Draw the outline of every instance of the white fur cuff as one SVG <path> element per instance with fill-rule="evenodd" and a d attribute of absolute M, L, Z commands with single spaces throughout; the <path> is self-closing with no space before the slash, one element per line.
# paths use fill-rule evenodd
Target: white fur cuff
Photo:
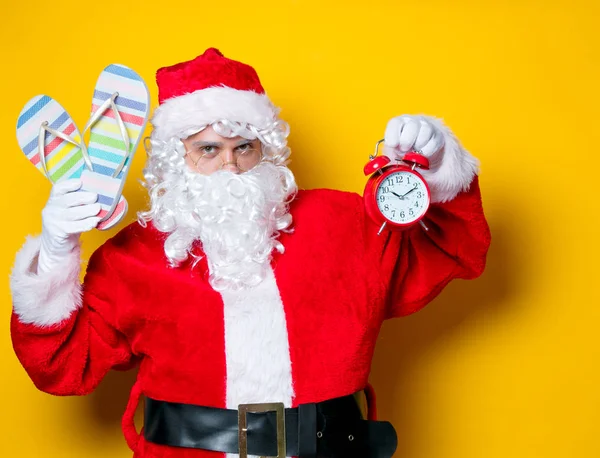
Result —
<path fill-rule="evenodd" d="M 431 159 L 431 169 L 427 171 L 420 171 L 428 183 L 432 193 L 432 202 L 445 202 L 453 199 L 459 193 L 468 189 L 475 176 L 477 175 L 479 167 L 479 161 L 466 150 L 462 146 L 451 130 L 445 125 L 441 119 L 429 116 L 424 116 L 444 137 L 444 146 L 438 159 L 436 153 Z"/>
<path fill-rule="evenodd" d="M 79 245 L 65 260 L 65 264 L 52 272 L 38 274 L 33 270 L 36 266 L 40 248 L 40 237 L 28 237 L 24 245 L 17 254 L 10 279 L 10 285 L 13 301 L 13 309 L 23 323 L 41 326 L 49 326 L 60 322 L 69 317 L 73 311 L 81 307 L 81 285 L 79 280 L 80 266 L 80 250 Z"/>

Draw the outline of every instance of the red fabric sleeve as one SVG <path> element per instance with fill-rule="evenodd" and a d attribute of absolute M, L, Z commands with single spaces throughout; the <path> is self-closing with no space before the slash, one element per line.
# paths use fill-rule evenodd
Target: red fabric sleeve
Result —
<path fill-rule="evenodd" d="M 491 240 L 490 231 L 483 212 L 479 183 L 476 176 L 468 190 L 459 194 L 449 202 L 432 205 L 423 221 L 430 228 L 427 233 L 419 225 L 401 233 L 389 234 L 384 243 L 380 266 L 387 292 L 385 317 L 390 318 L 408 315 L 419 310 L 436 297 L 451 280 L 456 278 L 473 279 L 480 275 L 484 270 L 488 248 Z"/>
<path fill-rule="evenodd" d="M 132 367 L 136 362 L 125 336 L 118 329 L 118 316 L 117 285 L 122 285 L 123 281 L 110 264 L 112 245 L 109 240 L 106 244 L 96 251 L 90 259 L 81 292 L 81 304 L 74 309 L 68 317 L 56 323 L 45 325 L 23 322 L 19 314 L 13 312 L 11 322 L 11 332 L 14 349 L 20 361 L 37 388 L 43 391 L 56 395 L 83 395 L 91 392 L 111 368 L 123 370 Z"/>

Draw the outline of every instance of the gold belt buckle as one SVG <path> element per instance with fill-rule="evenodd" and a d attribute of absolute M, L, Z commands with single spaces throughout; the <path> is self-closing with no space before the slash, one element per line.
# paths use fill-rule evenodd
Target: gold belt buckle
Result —
<path fill-rule="evenodd" d="M 248 454 L 247 443 L 247 413 L 253 413 L 276 412 L 277 442 L 277 458 L 286 458 L 285 414 L 284 403 L 257 403 L 255 404 L 240 404 L 238 407 L 238 431 L 239 453 L 239 458 L 247 458 Z"/>

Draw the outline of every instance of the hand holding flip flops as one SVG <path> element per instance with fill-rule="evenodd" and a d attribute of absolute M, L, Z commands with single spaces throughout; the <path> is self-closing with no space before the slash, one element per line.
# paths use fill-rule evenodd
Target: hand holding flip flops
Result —
<path fill-rule="evenodd" d="M 127 202 L 121 194 L 128 171 L 148 119 L 149 111 L 149 93 L 144 81 L 132 70 L 124 66 L 113 64 L 104 69 L 98 80 L 94 91 L 91 116 L 84 129 L 83 134 L 90 129 L 90 141 L 87 147 L 77 127 L 65 109 L 56 101 L 45 95 L 36 96 L 28 102 L 20 113 L 17 124 L 17 140 L 24 154 L 54 185 L 49 199 L 42 213 L 42 233 L 37 273 L 49 272 L 60 265 L 78 244 L 79 235 L 96 227 L 101 230 L 109 229 L 121 221 L 127 211 Z"/>
<path fill-rule="evenodd" d="M 42 273 L 51 272 L 54 268 L 59 267 L 68 256 L 78 245 L 80 234 L 91 230 L 96 227 L 101 219 L 98 215 L 101 210 L 97 194 L 87 191 L 81 191 L 82 181 L 76 178 L 61 181 L 53 186 L 49 199 L 42 212 L 42 233 L 40 239 L 40 252 L 38 257 L 37 272 Z"/>
<path fill-rule="evenodd" d="M 24 154 L 49 180 L 56 184 L 69 179 L 81 179 L 81 186 L 69 192 L 84 192 L 96 194 L 100 210 L 97 216 L 99 221 L 96 227 L 101 230 L 109 229 L 121 221 L 127 211 L 127 202 L 121 194 L 134 153 L 139 143 L 149 116 L 149 94 L 146 84 L 134 71 L 122 65 L 112 64 L 105 68 L 99 76 L 94 92 L 91 117 L 84 129 L 83 134 L 90 130 L 90 139 L 87 147 L 77 127 L 65 109 L 56 101 L 45 95 L 36 96 L 28 102 L 20 113 L 17 124 L 17 140 Z"/>

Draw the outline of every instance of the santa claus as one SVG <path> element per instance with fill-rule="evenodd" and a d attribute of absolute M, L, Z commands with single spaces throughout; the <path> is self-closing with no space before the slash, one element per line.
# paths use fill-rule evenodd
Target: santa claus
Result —
<path fill-rule="evenodd" d="M 80 262 L 79 236 L 99 223 L 96 195 L 77 191 L 82 183 L 72 179 L 55 185 L 44 211 L 42 236 L 29 238 L 17 256 L 11 279 L 13 299 L 12 335 L 15 352 L 38 389 L 57 395 L 82 395 L 92 392 L 109 370 L 140 367 L 122 423 L 125 436 L 136 457 L 273 456 L 328 457 L 391 457 L 397 443 L 390 423 L 376 421 L 368 379 L 376 339 L 383 320 L 416 312 L 430 301 L 454 278 L 474 278 L 483 271 L 490 237 L 481 202 L 476 162 L 441 121 L 426 116 L 403 116 L 390 120 L 385 133 L 386 153 L 396 160 L 409 150 L 419 150 L 431 160 L 431 170 L 422 172 L 432 191 L 432 205 L 426 216 L 427 232 L 417 226 L 402 232 L 383 231 L 367 216 L 361 195 L 331 190 L 298 191 L 292 172 L 286 167 L 290 154 L 286 141 L 289 131 L 250 66 L 226 58 L 212 48 L 196 59 L 158 70 L 159 107 L 155 111 L 144 179 L 150 195 L 150 208 L 91 255 L 83 284 L 79 282 Z M 143 432 L 136 431 L 132 417 L 142 395 L 146 406 Z M 368 412 L 360 404 L 366 393 Z"/>

